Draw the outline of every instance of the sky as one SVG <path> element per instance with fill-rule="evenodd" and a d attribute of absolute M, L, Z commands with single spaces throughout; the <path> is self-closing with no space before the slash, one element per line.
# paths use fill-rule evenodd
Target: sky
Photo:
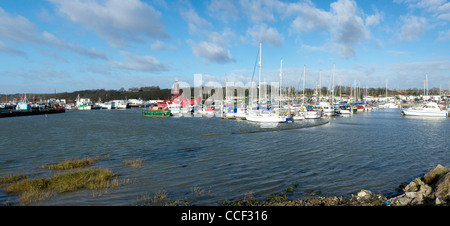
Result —
<path fill-rule="evenodd" d="M 280 82 L 280 69 L 282 69 L 282 85 L 302 89 L 304 67 L 306 88 L 313 88 L 317 85 L 328 87 L 335 85 L 351 86 L 356 83 L 361 87 L 399 89 L 424 88 L 424 79 L 428 76 L 428 88 L 450 89 L 450 3 L 446 0 L 383 0 L 379 1 L 329 0 L 314 1 L 308 0 L 293 1 L 281 0 L 72 0 L 15 0 L 0 2 L 0 94 L 70 92 L 89 89 L 114 89 L 153 86 L 170 89 L 176 79 L 184 86 L 194 87 L 194 74 L 202 74 L 202 84 L 217 84 L 224 87 L 226 81 L 247 84 L 251 81 L 258 82 L 259 69 L 257 63 L 260 42 L 262 44 L 261 61 L 261 77 L 264 82 Z"/>

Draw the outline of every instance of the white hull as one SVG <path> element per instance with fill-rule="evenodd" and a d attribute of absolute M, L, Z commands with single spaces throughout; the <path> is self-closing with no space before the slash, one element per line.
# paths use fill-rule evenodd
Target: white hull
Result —
<path fill-rule="evenodd" d="M 341 108 L 340 113 L 342 115 L 350 115 L 353 113 L 349 110 L 342 110 Z"/>
<path fill-rule="evenodd" d="M 301 120 L 305 119 L 305 116 L 301 115 L 296 115 L 298 116 L 294 116 L 292 117 L 294 121 L 297 120 Z"/>
<path fill-rule="evenodd" d="M 417 116 L 436 117 L 447 117 L 448 113 L 448 112 L 442 109 L 437 104 L 433 102 L 428 102 L 430 103 L 427 103 L 423 106 L 418 108 L 404 109 L 402 110 L 401 114 L 405 115 L 406 116 Z"/>
<path fill-rule="evenodd" d="M 247 121 L 257 122 L 268 123 L 283 123 L 286 121 L 286 117 L 285 116 L 269 115 L 247 115 L 246 118 Z"/>
<path fill-rule="evenodd" d="M 321 116 L 320 112 L 316 111 L 306 111 L 304 115 L 305 119 L 317 119 L 321 118 Z"/>
<path fill-rule="evenodd" d="M 108 109 L 108 110 L 112 109 L 112 104 L 110 103 L 101 103 L 100 105 L 102 109 Z"/>
<path fill-rule="evenodd" d="M 118 104 L 120 105 L 116 105 L 115 108 L 118 109 L 126 109 L 127 107 L 127 105 L 125 104 Z"/>
<path fill-rule="evenodd" d="M 447 113 L 446 111 L 432 112 L 428 112 L 424 110 L 403 110 L 402 113 L 406 116 L 418 116 L 435 117 L 447 117 Z"/>
<path fill-rule="evenodd" d="M 399 108 L 398 105 L 397 105 L 393 103 L 387 103 L 383 105 L 379 105 L 379 108 Z"/>
<path fill-rule="evenodd" d="M 323 114 L 325 116 L 334 116 L 335 114 L 335 112 L 333 111 L 324 111 Z"/>

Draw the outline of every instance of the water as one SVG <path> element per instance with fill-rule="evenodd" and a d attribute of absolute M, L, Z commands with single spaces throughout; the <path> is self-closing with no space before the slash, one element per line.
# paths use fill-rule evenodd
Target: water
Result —
<path fill-rule="evenodd" d="M 312 125 L 316 123 L 329 122 L 321 126 L 291 130 L 257 133 L 205 136 L 201 134 L 262 130 L 258 124 L 245 121 L 225 120 L 218 118 L 156 118 L 142 117 L 139 109 L 117 110 L 69 111 L 61 114 L 5 118 L 0 119 L 0 177 L 18 173 L 25 173 L 30 177 L 40 177 L 52 174 L 47 170 L 38 168 L 42 165 L 76 158 L 104 156 L 94 166 L 108 168 L 118 175 L 119 181 L 129 179 L 129 183 L 104 191 L 81 191 L 59 194 L 49 200 L 38 202 L 31 205 L 141 205 L 145 195 L 152 197 L 154 193 L 164 192 L 171 201 L 187 200 L 196 205 L 220 205 L 222 201 L 238 199 L 250 194 L 259 201 L 274 193 L 284 192 L 288 187 L 294 187 L 294 192 L 289 194 L 289 198 L 309 198 L 313 192 L 319 192 L 323 195 L 337 195 L 347 197 L 363 189 L 386 195 L 393 195 L 398 185 L 423 175 L 438 164 L 450 166 L 448 131 L 450 127 L 450 118 L 406 118 L 401 116 L 399 109 L 382 109 L 378 111 L 359 113 L 351 117 L 333 117 L 329 119 L 314 120 L 278 125 L 280 129 Z M 7 194 L 0 189 L 0 204 L 17 201 L 16 196 Z M 134 168 L 124 164 L 125 160 L 139 159 L 145 160 L 140 168 Z"/>

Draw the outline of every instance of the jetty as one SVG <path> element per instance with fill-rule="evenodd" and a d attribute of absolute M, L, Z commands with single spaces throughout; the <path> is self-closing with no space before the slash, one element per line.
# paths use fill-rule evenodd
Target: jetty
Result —
<path fill-rule="evenodd" d="M 63 108 L 50 108 L 48 109 L 40 109 L 32 110 L 34 109 L 26 110 L 22 110 L 4 109 L 0 110 L 0 118 L 8 117 L 25 116 L 35 115 L 50 114 L 61 113 L 65 112 L 65 109 Z"/>

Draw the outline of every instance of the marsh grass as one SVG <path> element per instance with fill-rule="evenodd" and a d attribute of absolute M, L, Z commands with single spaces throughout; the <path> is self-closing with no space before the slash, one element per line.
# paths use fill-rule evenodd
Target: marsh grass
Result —
<path fill-rule="evenodd" d="M 142 166 L 143 160 L 142 160 L 139 158 L 135 160 L 125 160 L 124 163 L 125 165 L 129 165 L 134 168 L 140 168 Z"/>
<path fill-rule="evenodd" d="M 160 190 L 155 192 L 154 191 L 153 196 L 152 196 L 147 193 L 146 193 L 142 196 L 141 197 L 141 202 L 145 205 L 151 205 L 164 204 L 167 200 L 168 202 L 168 195 L 166 191 Z"/>
<path fill-rule="evenodd" d="M 72 169 L 81 168 L 95 164 L 100 158 L 101 157 L 97 156 L 95 157 L 87 157 L 80 159 L 74 159 L 66 160 L 62 162 L 55 164 L 49 164 L 43 165 L 39 168 L 43 169 L 47 168 L 51 170 L 67 170 Z"/>
<path fill-rule="evenodd" d="M 198 186 L 193 186 L 195 187 L 191 188 L 191 190 L 190 190 L 192 194 L 199 196 L 203 196 L 207 194 L 209 194 L 212 192 L 209 190 L 207 190 Z"/>
<path fill-rule="evenodd" d="M 104 189 L 118 187 L 119 183 L 117 177 L 113 180 L 113 173 L 108 169 L 97 168 L 97 169 L 82 170 L 78 169 L 64 174 L 57 174 L 51 177 L 35 179 L 25 179 L 15 182 L 7 187 L 5 192 L 19 194 L 19 197 L 22 204 L 27 204 L 33 202 L 44 200 L 56 195 L 58 193 L 70 192 L 85 189 L 89 189 L 93 190 L 98 189 Z"/>
<path fill-rule="evenodd" d="M 27 178 L 27 175 L 23 174 L 12 174 L 5 177 L 0 178 L 0 187 L 3 187 L 9 184 L 14 183 L 16 182 Z"/>

